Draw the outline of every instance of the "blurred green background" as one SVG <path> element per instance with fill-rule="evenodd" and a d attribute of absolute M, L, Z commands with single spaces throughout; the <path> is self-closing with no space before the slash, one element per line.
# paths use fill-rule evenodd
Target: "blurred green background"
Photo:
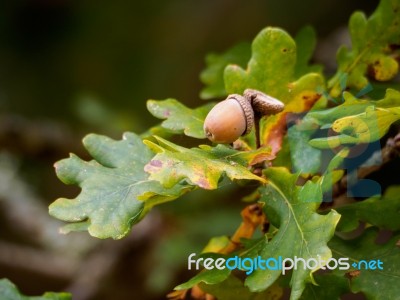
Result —
<path fill-rule="evenodd" d="M 354 10 L 359 9 L 369 13 L 376 7 L 378 1 L 312 0 L 299 1 L 231 0 L 110 1 L 14 0 L 1 3 L 0 10 L 0 277 L 8 277 L 27 294 L 40 294 L 47 290 L 66 290 L 74 292 L 74 299 L 164 299 L 164 295 L 177 284 L 190 277 L 185 269 L 186 259 L 191 252 L 199 252 L 211 236 L 233 233 L 240 221 L 239 211 L 243 206 L 234 187 L 228 184 L 220 191 L 209 193 L 197 192 L 157 209 L 132 231 L 130 236 L 120 241 L 100 241 L 90 238 L 86 233 L 64 236 L 57 234 L 60 223 L 47 216 L 47 205 L 60 196 L 73 197 L 78 192 L 77 188 L 65 186 L 56 179 L 52 164 L 72 152 L 88 158 L 79 141 L 86 133 L 94 132 L 119 138 L 123 131 L 142 132 L 158 122 L 146 111 L 146 100 L 173 97 L 193 108 L 202 103 L 198 95 L 202 87 L 198 75 L 205 66 L 203 57 L 210 52 L 221 52 L 241 41 L 251 41 L 264 26 L 280 26 L 293 35 L 304 25 L 313 25 L 320 39 L 315 60 L 326 65 L 326 73 L 333 65 L 337 44 L 324 42 L 326 37 L 334 35 L 343 27 Z"/>

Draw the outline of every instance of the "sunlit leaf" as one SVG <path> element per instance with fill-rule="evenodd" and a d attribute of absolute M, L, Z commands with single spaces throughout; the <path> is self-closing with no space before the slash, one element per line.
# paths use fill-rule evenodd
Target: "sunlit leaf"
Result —
<path fill-rule="evenodd" d="M 211 103 L 207 104 L 195 109 L 188 108 L 173 98 L 161 101 L 151 100 L 147 100 L 147 108 L 154 116 L 161 119 L 166 119 L 161 124 L 162 127 L 176 134 L 181 134 L 183 133 L 188 136 L 201 139 L 205 139 L 205 135 L 203 127 L 204 120 L 208 113 L 215 104 Z"/>
<path fill-rule="evenodd" d="M 229 65 L 225 70 L 225 86 L 228 93 L 236 93 L 240 94 L 247 88 L 252 88 L 266 93 L 286 103 L 285 110 L 281 113 L 275 116 L 270 117 L 262 122 L 261 127 L 261 144 L 270 146 L 274 156 L 281 148 L 283 138 L 286 132 L 286 115 L 290 112 L 295 112 L 299 113 L 310 109 L 312 105 L 322 96 L 316 91 L 324 86 L 324 81 L 321 75 L 317 73 L 308 73 L 300 78 L 295 77 L 304 72 L 307 65 L 306 62 L 309 58 L 311 49 L 304 48 L 299 54 L 300 59 L 297 64 L 296 58 L 297 52 L 295 41 L 283 30 L 276 28 L 266 28 L 259 33 L 252 43 L 252 56 L 245 70 L 240 67 L 235 65 Z M 299 37 L 300 40 L 309 39 L 310 32 L 306 30 Z"/>
<path fill-rule="evenodd" d="M 318 125 L 327 127 L 327 126 L 332 124 L 336 120 L 345 117 L 359 114 L 364 112 L 368 106 L 374 106 L 378 108 L 383 108 L 400 107 L 400 92 L 396 90 L 392 89 L 387 89 L 384 98 L 380 100 L 369 100 L 359 99 L 355 96 L 348 92 L 344 92 L 343 95 L 344 101 L 341 105 L 328 109 L 312 111 L 307 114 L 306 118 Z"/>
<path fill-rule="evenodd" d="M 385 135 L 392 124 L 393 123 L 400 119 L 400 107 L 383 109 L 370 106 L 365 111 L 365 112 L 357 115 L 346 117 L 336 120 L 332 125 L 333 130 L 339 134 L 349 132 L 349 135 L 356 136 L 359 143 L 370 143 L 379 139 Z"/>
<path fill-rule="evenodd" d="M 398 72 L 399 66 L 395 58 L 391 56 L 395 47 L 390 46 L 400 45 L 400 32 L 398 29 L 400 22 L 400 0 L 381 0 L 379 6 L 368 19 L 363 12 L 355 12 L 351 17 L 349 23 L 349 29 L 351 37 L 352 46 L 350 50 L 343 46 L 340 48 L 337 54 L 338 70 L 334 77 L 329 81 L 328 86 L 331 90 L 331 94 L 334 98 L 340 95 L 342 88 L 340 85 L 343 76 L 347 77 L 345 85 L 360 90 L 368 84 L 367 73 L 375 79 L 379 81 L 385 81 L 394 78 Z"/>
<path fill-rule="evenodd" d="M 191 288 L 196 285 L 203 283 L 212 285 L 215 284 L 222 282 L 228 278 L 231 272 L 232 271 L 227 268 L 225 268 L 221 270 L 214 268 L 210 270 L 205 270 L 200 272 L 188 281 L 175 287 L 175 290 L 183 290 Z M 226 257 L 226 256 L 219 254 L 207 254 L 207 257 L 212 257 L 210 258 L 216 259 L 222 257 Z"/>
<path fill-rule="evenodd" d="M 340 145 L 345 144 L 371 143 L 383 137 L 387 132 L 392 124 L 400 119 L 400 92 L 393 90 L 387 90 L 385 97 L 381 100 L 377 101 L 367 100 L 358 100 L 349 94 L 345 93 L 345 102 L 341 105 L 333 109 L 317 112 L 311 112 L 306 116 L 320 124 L 323 124 L 324 128 L 331 127 L 334 132 L 339 133 L 325 138 L 317 138 L 310 141 L 311 146 L 319 148 L 334 148 Z"/>
<path fill-rule="evenodd" d="M 200 76 L 201 80 L 205 85 L 200 95 L 202 99 L 207 99 L 220 97 L 224 97 L 229 93 L 225 90 L 224 77 L 224 71 L 227 65 L 236 65 L 245 68 L 251 56 L 251 45 L 248 43 L 241 43 L 220 54 L 209 54 L 206 58 L 207 69 L 203 70 Z M 297 57 L 294 74 L 295 72 L 295 79 L 305 74 L 315 72 L 321 72 L 322 67 L 318 65 L 310 65 L 309 61 L 311 60 L 316 44 L 316 35 L 315 31 L 312 27 L 306 26 L 299 31 L 295 37 Z"/>
<path fill-rule="evenodd" d="M 169 142 L 161 138 L 157 138 L 158 144 L 146 140 L 145 143 L 156 155 L 145 167 L 146 172 L 150 173 L 150 179 L 159 181 L 164 187 L 169 188 L 173 187 L 182 181 L 185 181 L 191 185 L 194 185 L 204 189 L 217 189 L 220 178 L 225 175 L 232 180 L 243 179 L 250 180 L 254 180 L 265 183 L 265 179 L 253 174 L 247 167 L 249 161 L 246 161 L 249 157 L 247 153 L 243 153 L 223 145 L 212 147 L 204 145 L 199 148 L 188 149 Z"/>
<path fill-rule="evenodd" d="M 306 111 L 310 110 L 313 105 L 320 97 L 318 93 L 310 91 L 305 91 L 297 95 L 296 95 L 294 99 L 286 105 L 284 110 L 280 113 L 276 115 L 265 118 L 261 121 L 261 134 L 260 132 L 261 140 L 261 144 L 269 146 L 271 149 L 271 154 L 275 155 L 281 150 L 283 141 L 285 136 L 287 132 L 287 117 L 292 113 L 302 113 Z"/>
<path fill-rule="evenodd" d="M 294 39 L 296 44 L 297 52 L 297 56 L 295 68 L 295 79 L 305 74 L 310 73 L 319 73 L 323 70 L 321 65 L 311 65 L 310 61 L 313 55 L 317 42 L 317 38 L 315 30 L 310 26 L 305 26 L 298 32 Z"/>
<path fill-rule="evenodd" d="M 236 93 L 241 94 L 247 88 L 252 88 L 266 93 L 286 103 L 292 100 L 296 95 L 305 91 L 315 92 L 315 89 L 319 86 L 323 86 L 324 82 L 320 74 L 314 73 L 310 73 L 296 80 L 295 76 L 296 56 L 296 45 L 294 40 L 283 30 L 269 27 L 261 31 L 254 40 L 252 44 L 252 56 L 245 70 L 240 67 L 235 65 L 230 65 L 224 70 L 225 86 L 228 93 Z"/>
<path fill-rule="evenodd" d="M 221 253 L 221 250 L 228 246 L 230 243 L 230 239 L 226 236 L 220 236 L 218 237 L 213 237 L 204 248 L 202 252 L 205 253 L 209 252 L 216 253 Z"/>

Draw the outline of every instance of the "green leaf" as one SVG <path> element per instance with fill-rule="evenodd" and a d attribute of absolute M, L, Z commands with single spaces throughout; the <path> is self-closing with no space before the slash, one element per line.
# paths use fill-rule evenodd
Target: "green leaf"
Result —
<path fill-rule="evenodd" d="M 321 150 L 315 148 L 308 144 L 311 137 L 315 132 L 315 128 L 310 130 L 306 128 L 301 123 L 293 126 L 289 128 L 288 133 L 288 139 L 290 150 L 290 154 L 292 165 L 294 172 L 299 173 L 315 174 L 319 170 L 321 163 Z"/>
<path fill-rule="evenodd" d="M 371 143 L 383 137 L 387 132 L 392 124 L 400 119 L 400 92 L 388 88 L 384 98 L 378 101 L 368 100 L 359 100 L 348 93 L 344 94 L 345 102 L 339 106 L 325 111 L 311 112 L 307 115 L 308 121 L 312 120 L 317 124 L 324 128 L 330 127 L 339 134 L 322 138 L 317 138 L 310 141 L 311 146 L 319 148 L 334 148 L 343 144 Z"/>
<path fill-rule="evenodd" d="M 211 270 L 209 270 L 206 272 L 201 272 L 199 273 L 195 276 L 185 283 L 182 284 L 175 287 L 175 290 L 179 290 L 186 289 L 193 287 L 195 285 L 202 283 L 213 285 L 213 284 L 217 284 L 227 279 L 232 271 L 226 268 L 222 270 L 215 269 Z"/>
<path fill-rule="evenodd" d="M 33 297 L 27 296 L 22 295 L 18 289 L 13 283 L 6 279 L 0 279 L 0 298 L 3 300 L 70 300 L 72 299 L 71 294 L 67 293 L 59 293 L 47 292 L 40 296 Z"/>
<path fill-rule="evenodd" d="M 252 166 L 256 164 L 264 162 L 273 158 L 270 147 L 266 146 L 264 146 L 254 150 L 242 151 L 236 154 L 236 158 L 241 160 L 242 161 L 247 165 Z"/>
<path fill-rule="evenodd" d="M 372 197 L 363 201 L 350 204 L 338 208 L 338 211 L 342 216 L 337 229 L 340 231 L 348 231 L 355 230 L 358 226 L 360 221 L 376 226 L 383 229 L 387 229 L 395 231 L 400 229 L 400 186 L 393 186 L 388 188 L 384 195 L 381 197 Z"/>
<path fill-rule="evenodd" d="M 175 290 L 189 289 L 198 284 L 203 283 L 210 285 L 215 285 L 220 283 L 227 279 L 230 275 L 232 271 L 227 268 L 220 270 L 216 268 L 210 270 L 204 269 L 199 273 L 193 277 L 188 281 L 176 287 Z M 216 253 L 203 253 L 207 250 L 213 250 L 209 248 L 216 248 L 214 247 L 206 247 L 203 251 L 202 258 L 210 257 L 215 260 L 220 257 L 224 257 L 226 261 L 229 258 L 237 255 L 244 258 L 255 258 L 259 252 L 268 242 L 267 238 L 264 236 L 258 239 L 248 240 L 242 240 L 244 248 L 240 253 L 233 253 L 229 256 Z M 229 239 L 224 241 L 229 243 Z M 213 238 L 211 241 L 214 243 Z"/>
<path fill-rule="evenodd" d="M 344 174 L 344 170 L 335 170 L 341 166 L 344 160 L 348 156 L 350 152 L 349 148 L 343 148 L 333 157 L 329 163 L 327 168 L 323 176 L 318 179 L 318 181 L 320 184 L 322 193 L 326 193 L 327 191 L 331 191 L 334 184 L 340 180 Z"/>
<path fill-rule="evenodd" d="M 371 106 L 365 110 L 365 112 L 357 115 L 345 117 L 337 120 L 332 124 L 332 129 L 337 133 L 349 135 L 356 137 L 358 143 L 370 143 L 379 139 L 385 135 L 393 123 L 400 119 L 400 107 L 382 109 Z"/>
<path fill-rule="evenodd" d="M 300 299 L 303 300 L 340 300 L 341 298 L 340 296 L 348 292 L 349 290 L 347 279 L 343 276 L 339 276 L 332 274 L 325 275 L 315 275 L 314 278 L 317 285 L 311 283 L 307 284 L 305 289 Z"/>
<path fill-rule="evenodd" d="M 297 78 L 308 73 L 322 73 L 322 66 L 318 65 L 310 65 L 309 63 L 313 55 L 317 42 L 317 38 L 315 30 L 310 26 L 305 26 L 299 31 L 295 37 L 295 41 L 297 48 L 297 59 L 296 61 L 294 77 Z"/>
<path fill-rule="evenodd" d="M 359 91 L 368 84 L 367 73 L 371 74 L 377 81 L 385 81 L 394 78 L 398 72 L 398 62 L 391 56 L 393 51 L 390 46 L 400 44 L 400 32 L 399 28 L 400 20 L 400 0 L 381 0 L 379 5 L 374 13 L 367 19 L 365 15 L 361 12 L 355 12 L 351 17 L 349 23 L 349 29 L 351 37 L 352 46 L 351 50 L 343 46 L 339 50 L 337 54 L 338 70 L 334 77 L 329 81 L 328 86 L 331 90 L 331 94 L 334 98 L 340 95 L 342 88 L 340 84 L 345 73 L 347 76 L 346 86 L 355 88 Z"/>
<path fill-rule="evenodd" d="M 59 231 L 63 234 L 67 234 L 73 232 L 79 232 L 88 231 L 89 225 L 90 227 L 90 222 L 88 221 L 84 221 L 80 222 L 72 223 L 62 226 Z"/>
<path fill-rule="evenodd" d="M 299 78 L 296 77 L 296 73 L 303 73 L 304 69 L 311 50 L 304 46 L 300 47 L 300 60 L 296 66 L 297 47 L 294 40 L 284 31 L 280 29 L 268 27 L 260 32 L 254 40 L 252 44 L 252 55 L 246 69 L 233 65 L 227 66 L 224 73 L 225 86 L 228 93 L 232 93 L 241 94 L 246 88 L 252 88 L 261 91 L 286 103 L 284 111 L 279 114 L 265 118 L 261 121 L 260 130 L 260 136 L 261 144 L 270 146 L 272 155 L 276 155 L 280 151 L 284 136 L 286 132 L 286 117 L 287 113 L 300 113 L 309 110 L 312 106 L 321 96 L 317 90 L 323 88 L 325 84 L 322 76 L 317 73 L 309 73 Z M 299 36 L 299 40 L 308 40 L 309 34 L 307 30 Z"/>
<path fill-rule="evenodd" d="M 191 288 L 196 285 L 202 283 L 213 285 L 222 282 L 228 278 L 231 272 L 231 270 L 227 268 L 221 270 L 214 268 L 209 270 L 205 269 L 203 270 L 186 282 L 177 286 L 174 290 L 182 290 Z M 215 260 L 218 258 L 222 257 L 226 258 L 226 256 L 220 254 L 212 253 L 206 253 L 207 257 L 211 257 Z"/>
<path fill-rule="evenodd" d="M 291 155 L 292 156 L 293 154 L 289 145 L 289 139 L 287 134 L 283 138 L 281 145 L 281 149 L 278 153 L 276 157 L 272 162 L 272 165 L 275 166 L 285 167 L 290 170 L 294 169 L 293 168 Z"/>
<path fill-rule="evenodd" d="M 143 139 L 153 139 L 151 138 L 155 135 L 160 136 L 166 139 L 167 139 L 171 138 L 174 134 L 178 134 L 177 133 L 171 130 L 165 128 L 160 125 L 162 124 L 159 124 L 149 128 L 145 131 L 140 134 L 140 137 Z"/>
<path fill-rule="evenodd" d="M 329 245 L 333 253 L 335 258 L 348 257 L 350 264 L 354 263 L 358 263 L 362 260 L 368 261 L 374 259 L 379 259 L 383 264 L 383 270 L 376 269 L 374 270 L 366 270 L 364 263 L 358 276 L 352 277 L 349 281 L 351 291 L 355 293 L 361 292 L 370 300 L 381 300 L 383 295 L 385 299 L 398 299 L 399 291 L 398 287 L 400 275 L 400 250 L 399 245 L 400 236 L 397 232 L 386 244 L 376 244 L 376 240 L 378 233 L 377 228 L 371 227 L 364 231 L 363 235 L 355 239 L 349 240 L 345 240 L 335 237 L 330 241 Z M 342 274 L 345 271 L 335 270 L 336 273 Z"/>
<path fill-rule="evenodd" d="M 205 138 L 203 126 L 204 121 L 208 113 L 215 104 L 211 103 L 207 104 L 195 109 L 188 108 L 173 98 L 161 101 L 151 100 L 147 100 L 147 108 L 152 115 L 160 119 L 166 119 L 161 124 L 162 127 L 176 134 L 181 134 L 183 133 L 188 136 L 201 139 Z"/>
<path fill-rule="evenodd" d="M 292 100 L 305 91 L 315 92 L 317 87 L 323 87 L 324 83 L 323 79 L 320 74 L 314 73 L 310 73 L 295 81 L 296 55 L 296 45 L 294 40 L 283 30 L 269 27 L 261 31 L 254 40 L 252 44 L 252 55 L 246 70 L 236 65 L 230 65 L 226 67 L 224 75 L 226 92 L 241 94 L 247 88 L 253 88 L 264 92 L 286 103 Z M 301 66 L 308 54 L 307 48 L 301 56 L 302 60 L 297 68 L 301 70 Z"/>
<path fill-rule="evenodd" d="M 200 97 L 203 99 L 210 99 L 214 98 L 223 97 L 227 95 L 224 84 L 223 75 L 225 67 L 229 64 L 235 64 L 240 66 L 245 67 L 251 55 L 251 47 L 249 43 L 241 43 L 224 52 L 226 53 L 218 54 L 213 53 L 206 56 L 206 62 L 207 68 L 201 72 L 200 77 L 201 80 L 205 86 L 200 93 Z"/>
<path fill-rule="evenodd" d="M 253 300 L 276 299 L 280 299 L 283 294 L 282 288 L 275 284 L 266 290 L 260 293 L 251 293 L 247 288 L 243 286 L 243 281 L 232 275 L 220 283 L 211 285 L 209 284 L 200 283 L 199 287 L 205 292 L 214 296 L 219 300 Z"/>
<path fill-rule="evenodd" d="M 245 69 L 247 63 L 251 56 L 251 45 L 248 43 L 241 43 L 220 54 L 209 54 L 206 59 L 207 68 L 201 73 L 200 78 L 205 85 L 199 96 L 203 99 L 208 99 L 227 96 L 228 92 L 225 90 L 224 77 L 224 70 L 229 65 L 236 65 Z M 322 71 L 322 67 L 318 65 L 309 65 L 309 62 L 312 57 L 316 44 L 316 34 L 314 29 L 310 26 L 306 26 L 297 33 L 295 40 L 297 47 L 297 59 L 295 67 L 295 79 L 307 73 L 315 72 L 319 73 Z"/>
<path fill-rule="evenodd" d="M 264 179 L 255 175 L 247 168 L 249 156 L 247 152 L 240 152 L 226 146 L 220 145 L 213 147 L 203 145 L 198 148 L 189 149 L 174 144 L 157 136 L 158 145 L 145 139 L 144 143 L 157 155 L 145 166 L 145 171 L 150 174 L 150 179 L 159 181 L 165 188 L 170 188 L 184 180 L 189 184 L 197 186 L 204 189 L 217 189 L 220 178 L 225 175 L 232 180 L 244 179 L 249 180 L 255 180 L 264 183 Z"/>
<path fill-rule="evenodd" d="M 306 260 L 310 258 L 318 259 L 319 255 L 321 259 L 328 260 L 331 256 L 331 252 L 327 245 L 327 243 L 332 236 L 340 217 L 334 210 L 325 215 L 319 215 L 316 212 L 322 199 L 321 189 L 314 189 L 315 193 L 313 199 L 305 196 L 310 194 L 302 191 L 305 187 L 295 186 L 298 176 L 291 174 L 284 168 L 269 168 L 264 172 L 270 183 L 261 189 L 262 196 L 260 201 L 264 204 L 264 210 L 268 218 L 274 215 L 274 226 L 279 227 L 279 231 L 265 247 L 260 252 L 260 257 L 289 258 L 300 257 Z M 251 291 L 260 291 L 265 289 L 271 285 L 281 274 L 281 270 L 257 270 L 247 278 L 245 284 L 249 287 Z M 291 282 L 292 290 L 290 299 L 299 299 L 305 287 L 305 283 L 312 281 L 312 271 L 301 269 L 293 270 Z M 309 181 L 306 186 L 313 186 L 319 184 Z"/>
<path fill-rule="evenodd" d="M 149 162 L 153 155 L 138 136 L 132 133 L 125 133 L 121 141 L 116 141 L 106 137 L 92 134 L 87 136 L 83 139 L 83 144 L 94 160 L 86 162 L 74 155 L 69 158 L 57 162 L 55 166 L 58 177 L 66 184 L 75 184 L 80 186 L 82 190 L 75 199 L 60 198 L 50 205 L 49 210 L 50 214 L 59 219 L 76 224 L 67 226 L 64 231 L 79 230 L 87 229 L 92 236 L 100 238 L 109 238 L 120 239 L 130 231 L 132 225 L 138 222 L 151 207 L 159 203 L 175 199 L 187 191 L 190 187 L 178 185 L 172 189 L 165 189 L 158 182 L 150 180 L 144 170 L 144 166 Z"/>
<path fill-rule="evenodd" d="M 220 253 L 221 250 L 229 245 L 230 241 L 229 237 L 225 236 L 217 236 L 219 237 L 215 237 L 211 238 L 207 245 L 206 245 L 202 251 L 202 253 L 208 253 L 206 252 L 216 253 Z"/>
<path fill-rule="evenodd" d="M 391 125 L 400 119 L 400 107 L 396 108 L 382 109 L 371 107 L 367 108 L 365 112 L 357 115 L 342 118 L 337 120 L 332 125 L 332 129 L 339 134 L 325 138 L 318 138 L 310 141 L 310 145 L 319 148 L 330 148 L 332 149 L 340 145 L 348 144 L 371 143 L 380 139 L 387 133 Z"/>
<path fill-rule="evenodd" d="M 320 126 L 328 127 L 336 120 L 345 117 L 359 114 L 364 112 L 370 106 L 374 106 L 378 108 L 385 108 L 400 107 L 400 92 L 396 90 L 392 89 L 387 89 L 384 98 L 380 100 L 367 100 L 359 99 L 354 96 L 348 92 L 343 93 L 344 102 L 340 105 L 329 109 L 322 110 L 312 111 L 307 114 L 306 119 L 311 122 Z"/>
<path fill-rule="evenodd" d="M 295 125 L 291 126 L 288 130 L 286 138 L 287 145 L 284 147 L 290 148 L 290 162 L 292 163 L 290 166 L 295 173 L 306 174 L 314 174 L 318 172 L 321 166 L 322 151 L 313 147 L 309 143 L 312 137 L 318 129 L 314 119 L 307 117 L 310 113 L 298 121 L 296 121 Z M 312 112 L 326 106 L 326 97 L 321 97 L 312 108 L 311 111 Z M 286 166 L 289 164 L 284 162 L 282 166 Z M 288 151 L 288 149 L 283 149 L 283 151 Z"/>

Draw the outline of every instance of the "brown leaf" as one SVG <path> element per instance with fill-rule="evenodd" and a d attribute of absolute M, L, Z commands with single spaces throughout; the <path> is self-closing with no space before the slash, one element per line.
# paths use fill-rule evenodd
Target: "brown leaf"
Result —
<path fill-rule="evenodd" d="M 168 294 L 167 295 L 167 299 L 172 300 L 216 300 L 216 299 L 213 295 L 205 293 L 197 284 L 190 289 L 175 291 L 173 291 Z"/>
<path fill-rule="evenodd" d="M 233 252 L 240 244 L 241 239 L 244 238 L 248 239 L 252 237 L 257 227 L 262 226 L 267 223 L 266 217 L 263 212 L 261 204 L 253 204 L 246 207 L 242 210 L 241 214 L 242 218 L 242 222 L 239 227 L 234 234 L 231 239 L 230 244 L 220 251 L 221 253 L 226 254 Z"/>
<path fill-rule="evenodd" d="M 361 274 L 361 271 L 359 270 L 353 270 L 355 271 L 351 271 L 346 273 L 346 277 L 348 277 L 350 279 L 357 277 Z"/>
<path fill-rule="evenodd" d="M 271 147 L 271 156 L 276 156 L 282 146 L 283 139 L 286 133 L 287 129 L 287 125 L 286 118 L 289 113 L 300 113 L 308 111 L 321 96 L 321 95 L 314 91 L 306 90 L 296 95 L 291 102 L 286 105 L 284 111 L 276 115 L 263 120 L 261 126 L 261 144 Z"/>

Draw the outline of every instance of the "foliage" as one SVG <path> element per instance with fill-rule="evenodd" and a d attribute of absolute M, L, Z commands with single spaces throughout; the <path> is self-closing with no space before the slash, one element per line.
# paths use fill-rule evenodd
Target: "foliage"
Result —
<path fill-rule="evenodd" d="M 360 90 L 368 84 L 367 73 L 374 79 L 380 81 L 386 81 L 395 77 L 399 70 L 398 63 L 392 55 L 397 51 L 392 47 L 400 42 L 400 33 L 398 29 L 400 19 L 400 6 L 398 0 L 382 0 L 374 13 L 368 18 L 361 12 L 355 12 L 351 17 L 349 23 L 349 30 L 351 35 L 352 47 L 350 50 L 343 46 L 337 51 L 338 71 L 329 82 L 330 93 L 335 97 L 339 96 L 341 91 L 340 84 L 341 75 L 347 74 L 347 86 Z"/>
<path fill-rule="evenodd" d="M 305 290 L 300 299 L 313 300 L 317 300 L 321 299 L 328 300 L 335 300 L 340 299 L 340 296 L 348 292 L 348 286 L 347 281 L 345 277 L 337 276 L 330 274 L 326 275 L 315 275 L 315 281 L 318 285 L 310 284 L 307 285 Z"/>
<path fill-rule="evenodd" d="M 155 117 L 166 120 L 161 123 L 161 127 L 170 131 L 175 134 L 181 134 L 183 133 L 188 136 L 201 139 L 205 138 L 205 134 L 203 128 L 204 119 L 214 104 L 212 103 L 203 106 L 193 110 L 186 107 L 174 99 L 169 99 L 162 101 L 150 100 L 146 103 L 148 109 Z"/>
<path fill-rule="evenodd" d="M 382 140 L 400 118 L 400 92 L 389 88 L 383 98 L 378 100 L 354 94 L 368 84 L 374 86 L 377 81 L 390 81 L 397 75 L 400 40 L 399 17 L 400 0 L 383 0 L 369 19 L 359 12 L 354 13 L 349 24 L 352 48 L 340 48 L 337 55 L 338 71 L 331 79 L 325 80 L 321 66 L 309 64 L 316 41 L 314 29 L 307 27 L 300 31 L 295 39 L 282 29 L 267 27 L 257 35 L 251 45 L 245 44 L 232 48 L 223 54 L 207 56 L 207 69 L 200 75 L 205 86 L 201 94 L 204 99 L 219 97 L 233 93 L 241 94 L 247 88 L 257 89 L 285 102 L 285 111 L 260 121 L 261 147 L 257 148 L 254 142 L 255 131 L 249 136 L 240 138 L 234 145 L 202 145 L 186 148 L 164 138 L 169 135 L 184 135 L 204 140 L 202 124 L 213 103 L 190 109 L 172 98 L 162 101 L 149 100 L 148 109 L 156 117 L 165 121 L 140 137 L 132 133 L 125 133 L 122 140 L 116 141 L 103 136 L 89 135 L 82 142 L 94 160 L 84 161 L 75 155 L 56 163 L 57 176 L 65 183 L 79 185 L 82 190 L 75 199 L 59 199 L 50 205 L 50 215 L 70 223 L 63 231 L 86 230 L 94 237 L 120 239 L 156 205 L 173 200 L 196 189 L 212 190 L 220 188 L 225 177 L 241 185 L 250 182 L 259 189 L 246 199 L 257 201 L 259 210 L 252 215 L 242 215 L 243 221 L 231 241 L 225 237 L 223 245 L 214 244 L 206 248 L 205 257 L 279 258 L 279 257 L 311 259 L 321 258 L 326 262 L 318 267 L 293 269 L 289 275 L 281 276 L 281 270 L 256 270 L 242 281 L 231 270 L 204 270 L 187 282 L 178 286 L 171 297 L 182 299 L 193 290 L 214 295 L 221 299 L 280 299 L 285 279 L 290 277 L 291 299 L 337 299 L 346 292 L 363 292 L 368 299 L 378 299 L 378 293 L 385 291 L 388 299 L 394 299 L 399 292 L 396 282 L 400 275 L 394 266 L 398 265 L 399 195 L 398 186 L 389 188 L 382 197 L 373 197 L 360 202 L 350 202 L 340 208 L 336 198 L 331 204 L 333 186 L 340 188 L 354 148 Z M 335 270 L 325 274 L 317 274 L 318 268 L 325 268 L 332 257 L 348 257 L 353 263 L 365 259 L 382 259 L 386 267 L 384 271 L 360 270 L 361 274 Z M 368 228 L 356 239 L 343 240 L 334 235 L 335 231 L 342 233 L 356 229 L 360 221 L 366 223 Z M 393 236 L 385 245 L 373 243 L 379 229 L 392 230 Z M 262 237 L 253 236 L 254 230 L 262 224 Z M 343 93 L 343 101 L 339 97 L 344 89 L 350 90 Z"/>
<path fill-rule="evenodd" d="M 152 157 L 152 153 L 146 148 L 139 137 L 132 133 L 126 133 L 121 141 L 115 141 L 107 137 L 95 135 L 88 135 L 83 141 L 86 148 L 95 160 L 87 162 L 74 155 L 57 163 L 55 167 L 59 177 L 65 184 L 78 184 L 83 190 L 75 200 L 61 198 L 51 204 L 49 210 L 51 215 L 73 223 L 64 227 L 64 231 L 70 231 L 87 229 L 91 235 L 101 238 L 111 237 L 117 239 L 125 236 L 133 224 L 139 221 L 145 212 L 157 203 L 172 200 L 185 192 L 190 187 L 178 185 L 170 189 L 165 189 L 157 182 L 149 179 L 149 175 L 144 171 L 144 167 Z"/>
<path fill-rule="evenodd" d="M 330 136 L 326 138 L 319 138 L 311 140 L 310 145 L 319 148 L 333 148 L 343 144 L 348 144 L 369 143 L 380 139 L 386 134 L 391 124 L 400 119 L 400 92 L 392 89 L 388 89 L 383 99 L 377 101 L 365 100 L 360 100 L 348 93 L 344 93 L 344 103 L 334 108 L 308 113 L 309 123 L 314 122 L 320 126 L 326 128 L 330 128 L 339 135 Z"/>
<path fill-rule="evenodd" d="M 265 151 L 254 151 L 246 153 L 241 153 L 225 146 L 221 145 L 214 147 L 203 145 L 198 148 L 188 149 L 178 146 L 157 136 L 158 145 L 145 139 L 144 143 L 154 152 L 158 154 L 145 166 L 145 170 L 150 174 L 150 179 L 154 179 L 161 183 L 164 187 L 169 188 L 173 187 L 183 180 L 187 181 L 190 185 L 194 185 L 204 189 L 217 189 L 219 180 L 224 173 L 230 180 L 239 179 L 256 180 L 261 182 L 265 182 L 265 180 L 249 171 L 245 166 L 249 165 L 252 160 L 256 159 L 255 157 L 266 154 Z M 179 164 L 179 168 L 174 167 Z M 211 164 L 214 167 L 210 168 Z"/>
<path fill-rule="evenodd" d="M 343 206 L 338 209 L 338 211 L 341 215 L 341 219 L 337 229 L 346 232 L 354 230 L 358 227 L 360 222 L 364 222 L 380 228 L 395 231 L 400 230 L 400 220 L 399 218 L 400 204 L 399 200 L 400 186 L 391 186 L 386 191 L 384 195 L 380 197 L 378 196 L 372 197 L 363 201 Z"/>
<path fill-rule="evenodd" d="M 384 270 L 372 270 L 362 269 L 359 274 L 349 281 L 352 292 L 363 292 L 368 299 L 382 299 L 382 292 L 387 299 L 396 299 L 398 296 L 398 279 L 400 275 L 400 271 L 397 267 L 400 262 L 400 250 L 398 244 L 400 237 L 398 233 L 391 237 L 389 241 L 382 245 L 376 243 L 378 232 L 377 228 L 370 228 L 365 231 L 363 235 L 355 239 L 351 240 L 351 242 L 335 237 L 329 244 L 335 256 L 344 256 L 349 257 L 354 269 L 354 263 L 358 263 L 362 260 L 376 259 L 380 259 L 384 266 Z"/>
<path fill-rule="evenodd" d="M 265 245 L 259 254 L 263 257 L 300 257 L 307 259 L 318 255 L 327 260 L 331 257 L 330 249 L 326 246 L 333 234 L 335 228 L 340 216 L 333 210 L 328 214 L 323 216 L 315 213 L 322 199 L 322 190 L 317 187 L 321 182 L 314 183 L 310 181 L 305 185 L 301 187 L 296 187 L 297 176 L 289 173 L 285 168 L 269 168 L 264 172 L 271 183 L 261 190 L 261 197 L 260 201 L 264 204 L 264 210 L 267 216 L 271 216 L 271 223 L 280 229 L 271 242 Z M 281 270 L 271 271 L 272 270 L 260 271 L 256 270 L 246 281 L 246 285 L 252 290 L 257 291 L 263 290 L 272 284 L 279 277 Z M 292 287 L 292 297 L 298 298 L 301 295 L 307 281 L 311 280 L 311 272 L 314 270 L 305 270 L 299 269 L 293 271 L 291 283 Z M 311 198 L 307 191 L 311 188 L 313 192 Z"/>
<path fill-rule="evenodd" d="M 203 70 L 200 76 L 201 81 L 206 85 L 201 92 L 200 97 L 204 99 L 209 99 L 213 98 L 226 96 L 227 94 L 224 83 L 223 74 L 225 67 L 230 64 L 235 64 L 240 66 L 245 67 L 249 58 L 251 54 L 251 45 L 248 43 L 242 43 L 233 47 L 222 54 L 211 54 L 207 55 L 206 60 L 207 68 Z"/>

